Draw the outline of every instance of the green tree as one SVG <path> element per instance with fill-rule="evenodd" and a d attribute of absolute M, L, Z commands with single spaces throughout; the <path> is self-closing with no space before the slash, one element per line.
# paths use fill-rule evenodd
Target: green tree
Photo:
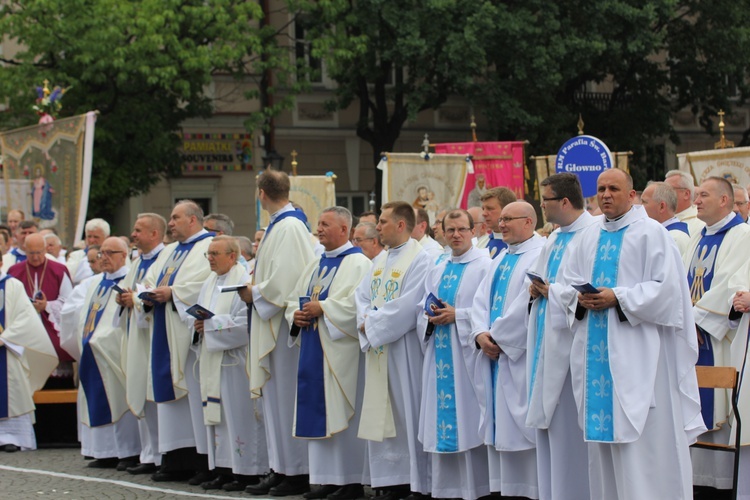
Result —
<path fill-rule="evenodd" d="M 179 175 L 181 162 L 177 150 L 180 145 L 180 125 L 190 117 L 209 117 L 214 106 L 207 90 L 215 74 L 232 75 L 238 79 L 261 75 L 269 65 L 281 69 L 278 78 L 283 78 L 285 57 L 279 56 L 275 29 L 260 23 L 263 13 L 258 3 L 227 0 L 26 0 L 5 2 L 0 12 L 0 31 L 6 39 L 16 42 L 23 48 L 12 57 L 4 56 L 0 70 L 0 94 L 8 98 L 8 108 L 0 117 L 3 128 L 32 124 L 36 118 L 30 110 L 35 98 L 34 88 L 47 78 L 52 85 L 71 86 L 65 97 L 61 115 L 67 116 L 95 109 L 100 111 L 96 131 L 93 176 L 89 215 L 109 216 L 129 197 L 145 192 L 162 177 Z M 249 123 L 263 122 L 265 109 Z"/>

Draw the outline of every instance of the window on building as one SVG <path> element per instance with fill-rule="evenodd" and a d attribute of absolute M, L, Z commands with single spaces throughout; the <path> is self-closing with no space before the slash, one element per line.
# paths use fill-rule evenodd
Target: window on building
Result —
<path fill-rule="evenodd" d="M 368 196 L 367 192 L 336 192 L 336 205 L 349 209 L 353 216 L 357 216 L 363 212 L 371 210 L 367 204 Z"/>
<path fill-rule="evenodd" d="M 307 80 L 312 83 L 324 84 L 324 70 L 322 61 L 312 55 L 312 45 L 309 39 L 309 27 L 311 23 L 309 19 L 304 16 L 296 16 L 294 23 L 294 31 L 295 53 L 296 61 L 298 69 L 298 78 Z"/>

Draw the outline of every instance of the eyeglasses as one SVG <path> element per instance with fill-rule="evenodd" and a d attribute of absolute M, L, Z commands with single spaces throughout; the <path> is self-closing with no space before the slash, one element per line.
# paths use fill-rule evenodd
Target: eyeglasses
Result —
<path fill-rule="evenodd" d="M 104 256 L 110 257 L 117 254 L 123 254 L 127 252 L 122 251 L 118 251 L 104 250 L 106 251 L 102 251 L 98 252 L 97 256 L 98 258 L 102 258 Z"/>
<path fill-rule="evenodd" d="M 542 197 L 542 201 L 544 202 L 555 201 L 559 201 L 564 199 L 566 197 L 552 197 L 548 198 Z"/>
<path fill-rule="evenodd" d="M 735 201 L 734 204 L 736 206 L 741 206 L 746 205 L 750 202 L 746 201 Z"/>
<path fill-rule="evenodd" d="M 453 235 L 457 232 L 461 234 L 464 234 L 471 231 L 473 229 L 466 227 L 463 227 L 459 228 L 449 228 L 445 230 L 445 234 L 449 236 Z"/>
<path fill-rule="evenodd" d="M 502 222 L 506 224 L 511 221 L 513 220 L 520 219 L 528 219 L 531 217 L 521 216 L 519 217 L 500 217 L 498 220 L 498 222 Z"/>
<path fill-rule="evenodd" d="M 220 252 L 210 251 L 204 253 L 204 257 L 208 259 L 211 258 L 215 258 L 218 256 L 223 254 L 228 255 L 235 252 L 230 251 L 226 252 Z"/>
<path fill-rule="evenodd" d="M 360 244 L 364 241 L 370 240 L 374 240 L 376 238 L 354 238 L 353 237 L 352 242 L 356 244 Z"/>

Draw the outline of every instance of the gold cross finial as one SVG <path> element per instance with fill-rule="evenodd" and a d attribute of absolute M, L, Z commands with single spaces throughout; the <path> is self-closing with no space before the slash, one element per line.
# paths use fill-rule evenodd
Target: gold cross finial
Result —
<path fill-rule="evenodd" d="M 291 164 L 292 168 L 292 175 L 295 176 L 297 175 L 297 169 L 298 163 L 296 159 L 298 155 L 299 154 L 295 151 L 297 150 L 292 150 L 291 154 L 292 158 Z"/>
<path fill-rule="evenodd" d="M 578 131 L 578 135 L 584 135 L 584 123 L 582 117 L 583 116 L 579 113 L 578 121 L 577 123 Z"/>
<path fill-rule="evenodd" d="M 720 149 L 731 148 L 735 147 L 734 142 L 726 139 L 724 130 L 725 128 L 725 124 L 723 118 L 725 114 L 724 110 L 720 110 L 717 114 L 719 116 L 720 122 L 719 120 L 720 137 L 719 141 L 715 143 L 715 149 Z"/>

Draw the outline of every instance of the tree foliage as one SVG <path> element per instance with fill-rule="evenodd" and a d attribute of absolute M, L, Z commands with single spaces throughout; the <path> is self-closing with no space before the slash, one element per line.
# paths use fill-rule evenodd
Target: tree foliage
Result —
<path fill-rule="evenodd" d="M 180 124 L 190 117 L 208 117 L 213 109 L 209 86 L 214 75 L 225 73 L 242 79 L 252 73 L 259 75 L 268 63 L 286 71 L 283 57 L 276 57 L 275 30 L 258 23 L 263 14 L 258 3 L 227 0 L 25 0 L 5 2 L 0 13 L 0 34 L 23 47 L 16 55 L 4 56 L 0 71 L 0 94 L 7 98 L 9 107 L 0 117 L 4 128 L 26 125 L 35 121 L 31 108 L 35 98 L 34 88 L 47 78 L 52 85 L 71 86 L 63 102 L 63 116 L 72 115 L 96 109 L 101 113 L 97 122 L 90 211 L 99 215 L 111 215 L 128 197 L 145 192 L 164 175 L 179 175 Z"/>
<path fill-rule="evenodd" d="M 748 92 L 746 69 L 750 62 L 750 11 L 740 3 L 723 0 L 605 0 L 597 3 L 580 0 L 514 0 L 502 2 L 484 0 L 380 0 L 360 2 L 328 0 L 313 3 L 295 2 L 291 7 L 311 13 L 317 21 L 316 51 L 326 62 L 329 76 L 337 82 L 336 103 L 340 108 L 359 101 L 358 135 L 372 145 L 375 161 L 380 151 L 392 147 L 406 121 L 422 110 L 439 107 L 451 94 L 465 97 L 490 124 L 485 139 L 529 139 L 532 154 L 550 154 L 575 133 L 578 114 L 583 116 L 587 133 L 601 137 L 614 150 L 634 150 L 636 180 L 645 181 L 646 152 L 655 141 L 668 137 L 677 140 L 671 121 L 674 112 L 687 108 L 699 118 L 701 126 L 710 131 L 713 117 L 720 108 L 727 110 L 744 103 Z M 590 92 L 595 84 L 603 84 L 604 91 Z M 736 85 L 738 97 L 732 99 Z"/>

